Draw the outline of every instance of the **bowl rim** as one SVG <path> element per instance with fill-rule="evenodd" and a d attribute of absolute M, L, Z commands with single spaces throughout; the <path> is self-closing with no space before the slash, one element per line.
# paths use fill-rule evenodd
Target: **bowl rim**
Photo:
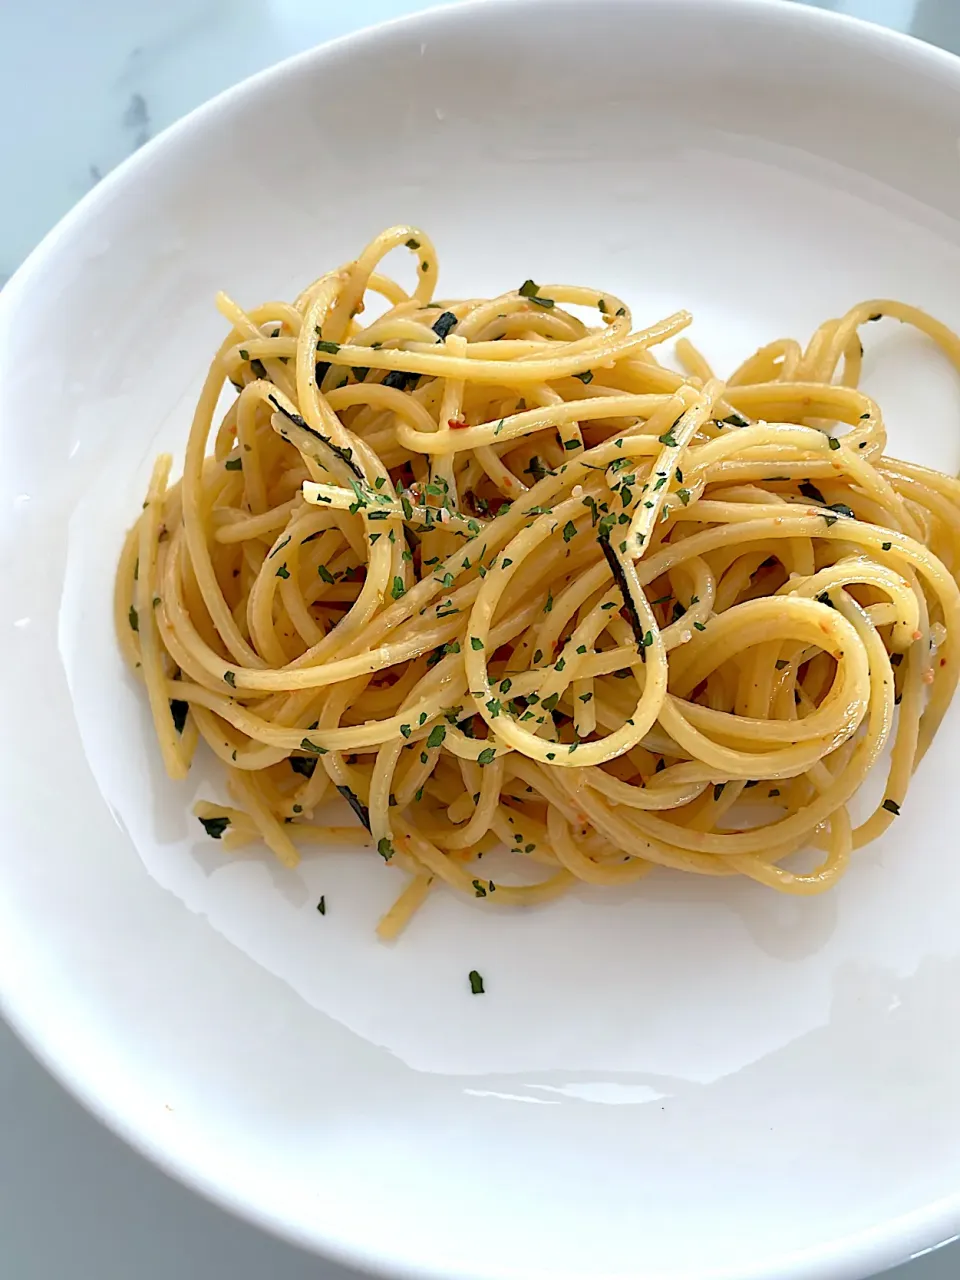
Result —
<path fill-rule="evenodd" d="M 0 1016 L 30 1054 L 72 1098 L 109 1131 L 162 1172 L 218 1208 L 280 1240 L 341 1265 L 373 1275 L 420 1280 L 489 1280 L 489 1274 L 460 1263 L 455 1274 L 429 1264 L 419 1265 L 366 1246 L 362 1240 L 316 1233 L 242 1197 L 157 1139 L 147 1136 L 96 1087 L 93 1079 L 48 1045 L 13 983 L 0 972 Z M 422 31 L 481 15 L 492 24 L 501 10 L 582 9 L 580 0 L 441 0 L 432 7 L 407 13 L 341 35 L 291 55 L 233 84 L 178 118 L 113 169 L 62 216 L 31 251 L 0 290 L 0 324 L 11 321 L 53 252 L 74 230 L 160 154 L 238 103 L 305 67 L 358 52 L 398 33 Z M 753 1264 L 749 1271 L 704 1273 L 701 1280 L 863 1280 L 877 1272 L 926 1255 L 960 1240 L 960 1185 L 956 1191 L 917 1209 L 820 1245 Z M 912 35 L 851 15 L 813 6 L 817 0 L 724 0 L 721 12 L 734 18 L 766 17 L 783 26 L 819 30 L 824 38 L 844 32 L 886 54 L 892 62 L 937 70 L 960 88 L 960 56 Z M 721 11 L 715 0 L 593 0 L 612 11 L 648 8 L 680 15 L 683 10 Z"/>

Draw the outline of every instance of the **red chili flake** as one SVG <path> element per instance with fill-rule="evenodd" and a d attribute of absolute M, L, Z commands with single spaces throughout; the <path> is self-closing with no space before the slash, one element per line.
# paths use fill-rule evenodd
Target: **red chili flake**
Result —
<path fill-rule="evenodd" d="M 459 418 L 451 418 L 447 420 L 449 429 L 466 429 L 469 424 L 465 421 Z"/>

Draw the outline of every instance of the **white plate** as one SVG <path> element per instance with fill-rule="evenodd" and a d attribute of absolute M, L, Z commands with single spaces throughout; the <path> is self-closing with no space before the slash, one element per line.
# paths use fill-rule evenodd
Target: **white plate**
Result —
<path fill-rule="evenodd" d="M 4 714 L 0 859 L 0 991 L 7 1016 L 57 1075 L 110 1125 L 176 1176 L 284 1236 L 360 1265 L 423 1276 L 639 1277 L 643 1280 L 858 1277 L 953 1235 L 960 1224 L 960 1045 L 954 999 L 960 974 L 957 707 L 919 772 L 900 820 L 823 900 L 780 899 L 754 885 L 659 875 L 624 895 L 587 892 L 525 914 L 436 894 L 396 947 L 377 945 L 371 929 L 397 882 L 374 855 L 332 853 L 288 874 L 260 857 L 227 858 L 187 814 L 205 776 L 178 787 L 163 779 L 142 695 L 122 673 L 108 614 L 120 533 L 136 514 L 150 461 L 161 446 L 182 449 L 194 397 L 223 327 L 211 303 L 219 286 L 249 303 L 287 295 L 391 222 L 421 223 L 439 245 L 444 294 L 495 293 L 533 275 L 621 290 L 643 320 L 688 305 L 699 341 L 721 369 L 772 336 L 802 336 L 865 295 L 901 296 L 960 328 L 960 61 L 883 31 L 790 5 L 704 0 L 538 0 L 445 10 L 321 48 L 243 84 L 173 128 L 100 185 L 46 241 L 0 296 L 0 651 Z M 888 411 L 894 452 L 956 469 L 960 402 L 956 379 L 924 344 L 886 323 L 869 334 L 865 379 Z M 469 969 L 484 973 L 487 996 L 470 997 Z"/>

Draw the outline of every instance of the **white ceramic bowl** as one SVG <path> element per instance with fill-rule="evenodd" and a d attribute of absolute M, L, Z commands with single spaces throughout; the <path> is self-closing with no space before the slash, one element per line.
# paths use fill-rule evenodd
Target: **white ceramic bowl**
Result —
<path fill-rule="evenodd" d="M 203 777 L 179 787 L 163 779 L 142 694 L 123 675 L 109 625 L 110 586 L 121 532 L 137 511 L 150 460 L 161 445 L 179 450 L 205 366 L 224 328 L 211 303 L 218 286 L 249 302 L 288 295 L 390 222 L 419 222 L 437 239 L 445 294 L 502 291 L 528 276 L 597 283 L 626 294 L 643 319 L 690 306 L 698 339 L 721 369 L 772 336 L 801 335 L 866 295 L 899 295 L 960 328 L 960 61 L 914 42 L 811 10 L 755 0 L 542 1 L 467 5 L 383 28 L 303 55 L 227 93 L 159 138 L 98 187 L 46 240 L 0 296 L 2 802 L 0 806 L 0 985 L 6 1015 L 56 1074 L 108 1124 L 177 1177 L 281 1235 L 359 1265 L 422 1277 L 637 1277 L 646 1280 L 859 1277 L 954 1235 L 960 1223 L 960 969 L 958 707 L 919 773 L 900 821 L 823 900 L 781 899 L 754 885 L 658 875 L 622 896 L 584 892 L 533 913 L 500 912 L 438 892 L 397 947 L 377 945 L 371 927 L 396 886 L 376 857 L 330 853 L 289 874 L 258 857 L 227 858 L 187 815 Z M 894 451 L 945 467 L 958 465 L 957 382 L 925 344 L 882 324 L 867 352 L 866 379 L 889 413 Z M 469 969 L 485 974 L 486 998 L 469 996 Z"/>

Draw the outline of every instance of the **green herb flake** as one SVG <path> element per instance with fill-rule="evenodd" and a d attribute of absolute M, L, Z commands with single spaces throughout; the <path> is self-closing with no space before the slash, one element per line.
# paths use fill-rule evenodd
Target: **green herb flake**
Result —
<path fill-rule="evenodd" d="M 437 724 L 432 729 L 426 741 L 427 748 L 434 748 L 438 747 L 443 743 L 446 732 L 446 727 L 442 724 Z"/>
<path fill-rule="evenodd" d="M 394 855 L 395 850 L 389 838 L 385 836 L 378 839 L 377 849 L 378 853 L 383 857 L 385 861 L 390 861 Z"/>
<path fill-rule="evenodd" d="M 485 766 L 491 763 L 496 758 L 496 750 L 491 747 L 482 749 L 477 758 L 477 761 L 480 766 Z"/>
<path fill-rule="evenodd" d="M 275 576 L 284 579 L 289 579 L 290 573 L 285 562 L 278 567 Z"/>
<path fill-rule="evenodd" d="M 224 673 L 223 680 L 234 689 L 236 686 L 236 679 L 235 674 L 232 670 L 229 670 Z"/>
<path fill-rule="evenodd" d="M 326 914 L 326 909 L 325 896 L 322 895 L 317 905 L 317 910 L 319 914 L 324 915 Z"/>
<path fill-rule="evenodd" d="M 477 970 L 471 970 L 468 975 L 468 979 L 470 984 L 471 993 L 476 995 L 485 993 L 484 980 Z"/>
<path fill-rule="evenodd" d="M 131 629 L 135 632 L 139 632 L 139 622 L 138 613 L 135 607 L 132 604 L 129 609 L 128 618 Z"/>
<path fill-rule="evenodd" d="M 224 832 L 230 825 L 230 819 L 226 816 L 221 817 L 205 818 L 198 819 L 205 830 L 207 835 L 214 839 L 220 840 Z"/>
<path fill-rule="evenodd" d="M 226 459 L 224 465 L 225 470 L 232 471 L 238 471 L 242 470 L 242 458 L 239 457 Z"/>
<path fill-rule="evenodd" d="M 895 816 L 899 816 L 901 811 L 900 806 L 898 803 L 891 799 L 885 799 L 881 807 Z"/>

